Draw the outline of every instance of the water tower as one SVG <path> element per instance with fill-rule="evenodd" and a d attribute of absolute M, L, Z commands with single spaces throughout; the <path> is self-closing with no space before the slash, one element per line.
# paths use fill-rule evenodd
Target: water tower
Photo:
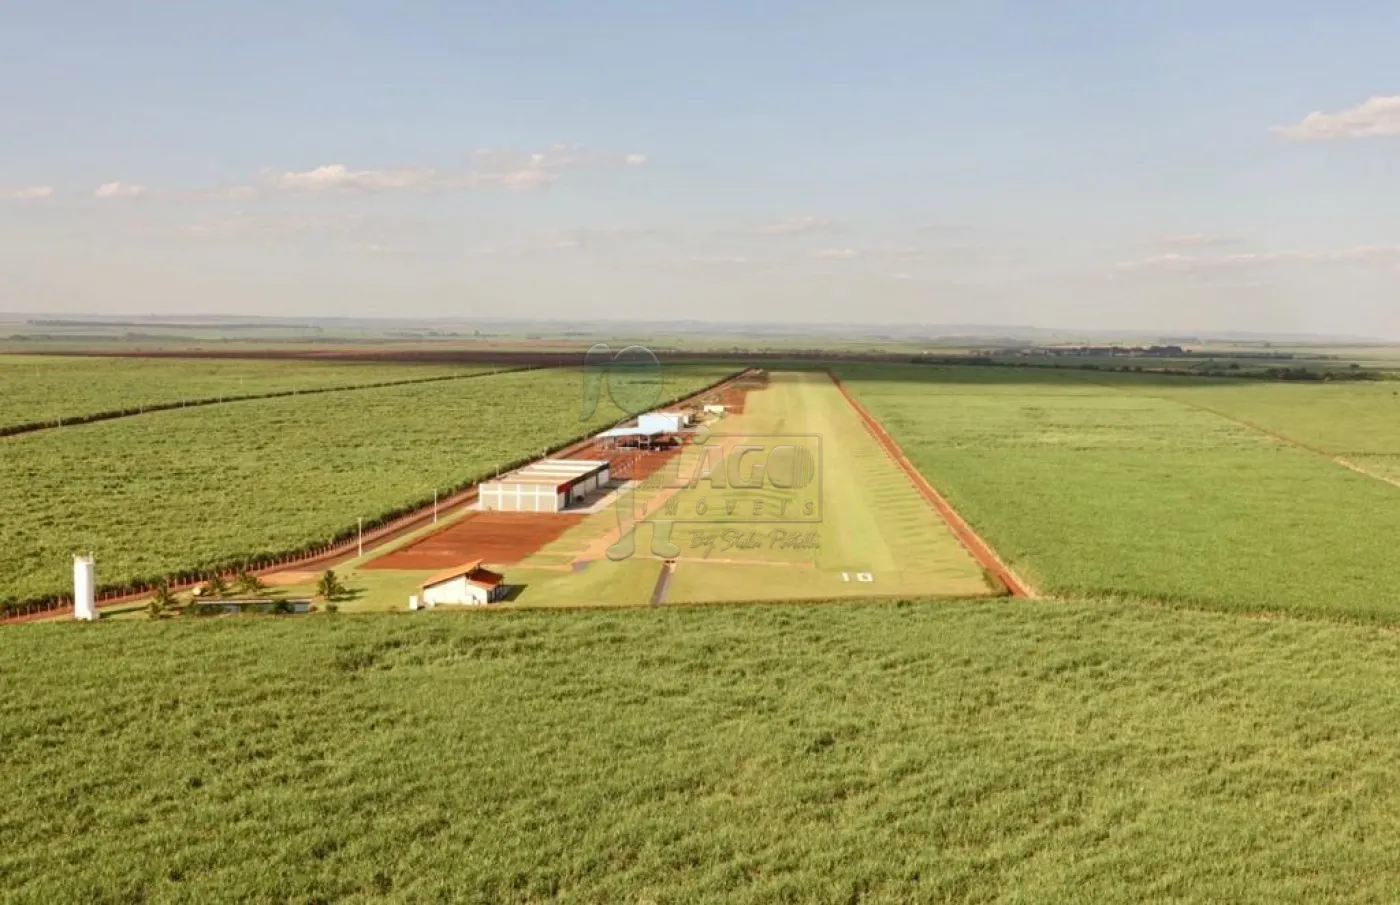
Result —
<path fill-rule="evenodd" d="M 95 602 L 95 580 L 94 561 L 91 554 L 74 556 L 73 578 L 74 582 L 74 619 L 93 622 L 99 618 Z"/>

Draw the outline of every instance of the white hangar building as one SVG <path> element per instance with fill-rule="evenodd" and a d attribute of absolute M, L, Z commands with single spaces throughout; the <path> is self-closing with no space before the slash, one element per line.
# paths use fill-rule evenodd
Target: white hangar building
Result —
<path fill-rule="evenodd" d="M 560 512 L 610 481 L 610 470 L 608 460 L 545 459 L 480 485 L 478 489 L 478 508 L 487 511 Z"/>

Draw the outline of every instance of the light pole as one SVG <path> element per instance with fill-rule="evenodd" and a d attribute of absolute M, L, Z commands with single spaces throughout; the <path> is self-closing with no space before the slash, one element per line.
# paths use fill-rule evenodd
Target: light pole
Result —
<path fill-rule="evenodd" d="M 358 529 L 357 532 L 357 537 L 358 551 L 357 556 L 363 557 L 363 518 L 361 515 L 357 520 Z"/>

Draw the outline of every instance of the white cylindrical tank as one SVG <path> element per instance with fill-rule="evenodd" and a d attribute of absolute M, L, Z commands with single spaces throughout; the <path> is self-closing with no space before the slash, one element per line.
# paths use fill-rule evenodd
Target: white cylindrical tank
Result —
<path fill-rule="evenodd" d="M 89 555 L 75 555 L 73 572 L 74 580 L 74 618 L 79 620 L 94 621 L 99 618 L 95 602 L 95 574 L 93 557 Z"/>

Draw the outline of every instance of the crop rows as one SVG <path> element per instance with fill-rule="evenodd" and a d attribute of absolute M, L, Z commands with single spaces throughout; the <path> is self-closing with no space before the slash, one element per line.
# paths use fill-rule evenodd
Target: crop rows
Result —
<path fill-rule="evenodd" d="M 852 902 L 1389 902 L 1400 875 L 1400 701 L 1400 637 L 1362 627 L 1315 621 L 1264 621 L 1096 601 L 1055 604 L 998 601 L 957 604 L 735 607 L 385 618 L 232 619 L 9 627 L 0 671 L 0 740 L 5 772 L 0 799 L 0 867 L 7 899 L 18 902 Z"/>
<path fill-rule="evenodd" d="M 1400 571 L 1400 497 L 1397 488 L 1343 468 L 1330 460 L 1198 406 L 1197 402 L 1268 415 L 1260 400 L 1291 393 L 1300 400 L 1326 389 L 1333 404 L 1296 408 L 1282 403 L 1297 429 L 1322 442 L 1333 432 L 1351 449 L 1366 430 L 1360 421 L 1394 398 L 1372 385 L 1315 387 L 1181 382 L 1172 378 L 1116 377 L 968 368 L 856 368 L 843 369 L 848 386 L 885 425 L 917 466 L 1008 561 L 1043 590 L 1058 594 L 1114 595 L 1254 610 L 1283 610 L 1386 619 L 1400 617 L 1400 590 L 1381 578 Z M 1387 428 L 1371 434 L 1367 450 L 1398 450 L 1396 432 Z"/>
<path fill-rule="evenodd" d="M 358 516 L 370 526 L 449 491 L 616 421 L 623 413 L 605 404 L 587 420 L 579 420 L 580 373 L 568 370 L 508 373 L 473 380 L 398 386 L 331 395 L 278 398 L 168 412 L 4 439 L 0 461 L 0 510 L 12 514 L 0 527 L 0 599 L 33 600 L 67 592 L 71 552 L 91 550 L 97 557 L 99 583 L 107 587 L 262 560 L 327 544 L 354 532 Z M 685 395 L 722 378 L 728 369 L 683 367 L 667 370 L 666 396 Z"/>
<path fill-rule="evenodd" d="M 493 367 L 294 361 L 260 361 L 58 356 L 0 355 L 0 435 L 15 433 L 15 427 L 75 423 L 103 413 L 131 413 L 196 401 L 259 396 L 293 391 L 364 386 L 433 377 L 464 376 L 498 369 Z"/>

